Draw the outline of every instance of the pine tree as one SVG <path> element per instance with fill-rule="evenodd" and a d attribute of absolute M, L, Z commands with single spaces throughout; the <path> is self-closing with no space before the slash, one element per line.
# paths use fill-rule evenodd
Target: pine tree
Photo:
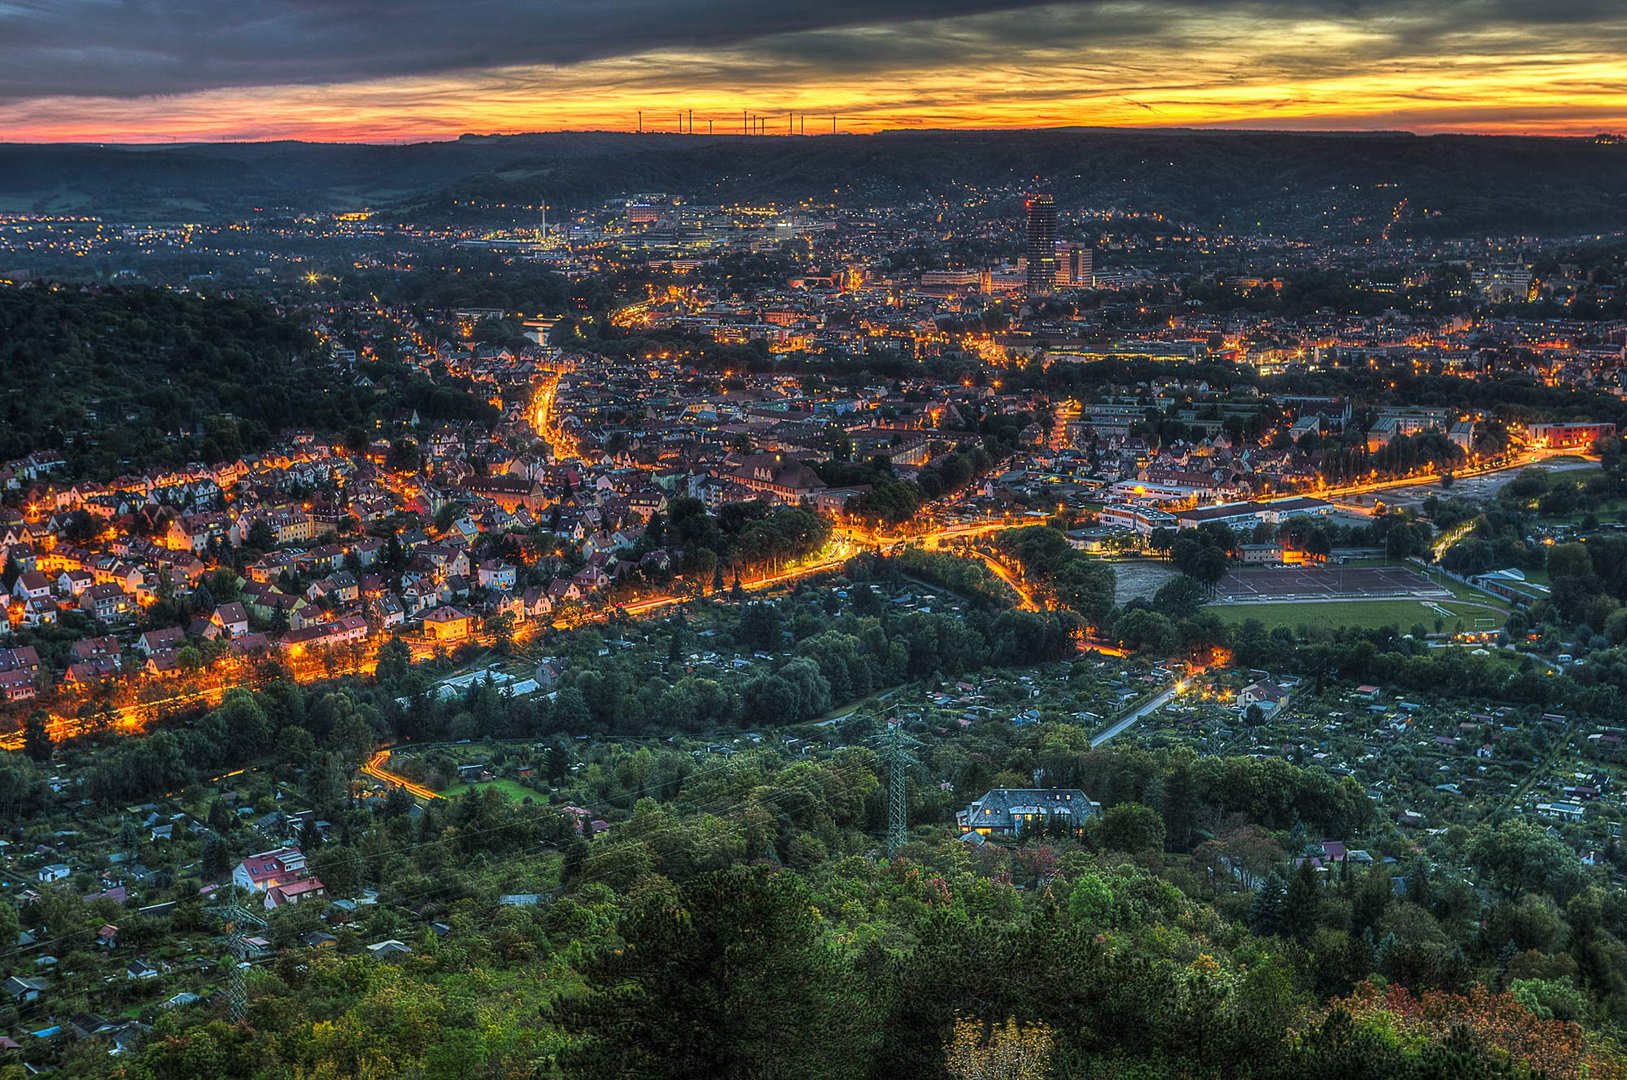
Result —
<path fill-rule="evenodd" d="M 1316 928 L 1320 905 L 1320 895 L 1321 885 L 1311 858 L 1303 858 L 1289 883 L 1282 907 L 1279 923 L 1284 934 L 1303 944 L 1309 941 Z"/>
<path fill-rule="evenodd" d="M 1508 981 L 1507 977 L 1510 964 L 1518 954 L 1518 947 L 1514 940 L 1510 939 L 1504 945 L 1498 954 L 1496 988 L 1500 990 L 1506 989 Z"/>
<path fill-rule="evenodd" d="M 385 817 L 399 817 L 410 813 L 415 801 L 410 793 L 403 788 L 392 785 L 385 799 L 384 813 Z"/>
<path fill-rule="evenodd" d="M 1287 895 L 1287 887 L 1279 873 L 1272 869 L 1262 884 L 1248 915 L 1248 924 L 1251 931 L 1259 935 L 1268 935 L 1276 932 L 1280 923 Z"/>
<path fill-rule="evenodd" d="M 201 873 L 207 879 L 213 879 L 225 874 L 229 861 L 226 847 L 219 836 L 211 832 L 204 837 L 201 850 Z"/>
<path fill-rule="evenodd" d="M 565 845 L 561 876 L 562 883 L 569 883 L 579 877 L 585 864 L 589 846 L 580 834 L 571 837 Z"/>
<path fill-rule="evenodd" d="M 1433 883 L 1431 879 L 1431 866 L 1426 856 L 1418 855 L 1412 862 L 1405 877 L 1405 893 L 1406 899 L 1427 910 L 1431 909 L 1435 900 Z"/>
<path fill-rule="evenodd" d="M 28 757 L 37 762 L 46 762 L 51 758 L 54 747 L 48 728 L 48 718 L 43 710 L 35 710 L 29 714 L 25 722 L 24 733 L 24 749 Z"/>

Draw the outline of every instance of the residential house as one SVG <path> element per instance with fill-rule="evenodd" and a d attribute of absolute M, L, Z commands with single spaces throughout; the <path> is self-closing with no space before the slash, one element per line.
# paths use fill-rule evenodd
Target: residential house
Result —
<path fill-rule="evenodd" d="M 386 629 L 403 625 L 406 617 L 404 607 L 400 598 L 391 593 L 385 593 L 371 602 L 370 609 L 380 626 Z"/>
<path fill-rule="evenodd" d="M 25 670 L 11 670 L 9 671 L 0 671 L 0 699 L 12 703 L 31 700 L 37 696 L 37 689 L 33 676 Z"/>
<path fill-rule="evenodd" d="M 1289 693 L 1283 688 L 1268 681 L 1261 680 L 1251 684 L 1238 691 L 1237 702 L 1239 709 L 1246 710 L 1252 706 L 1258 706 L 1263 714 L 1267 717 L 1274 715 L 1286 701 Z"/>
<path fill-rule="evenodd" d="M 552 613 L 553 604 L 546 589 L 540 586 L 530 586 L 522 593 L 521 598 L 526 620 L 544 619 Z"/>
<path fill-rule="evenodd" d="M 497 559 L 490 559 L 480 563 L 477 570 L 477 582 L 480 587 L 505 592 L 512 590 L 516 584 L 516 568 L 512 565 Z"/>
<path fill-rule="evenodd" d="M 792 505 L 810 502 L 827 486 L 809 466 L 783 453 L 747 454 L 739 458 L 732 471 L 726 474 L 728 478 L 754 491 L 771 496 L 781 502 Z"/>
<path fill-rule="evenodd" d="M 15 648 L 0 649 L 0 672 L 15 671 L 22 671 L 32 676 L 40 674 L 42 667 L 37 650 L 34 646 L 23 646 Z"/>
<path fill-rule="evenodd" d="M 3 985 L 6 995 L 15 1003 L 21 1004 L 36 1001 L 49 985 L 45 978 L 12 976 L 6 979 Z"/>
<path fill-rule="evenodd" d="M 210 623 L 233 640 L 249 633 L 250 627 L 249 617 L 244 604 L 240 602 L 233 602 L 216 607 L 210 617 Z"/>
<path fill-rule="evenodd" d="M 437 643 L 448 644 L 458 643 L 468 639 L 471 631 L 471 615 L 454 606 L 445 605 L 431 610 L 423 616 L 423 626 L 425 635 Z"/>
<path fill-rule="evenodd" d="M 79 605 L 81 609 L 99 621 L 105 623 L 121 622 L 130 618 L 135 608 L 132 598 L 115 582 L 92 585 L 79 596 Z"/>
<path fill-rule="evenodd" d="M 112 661 L 116 670 L 122 664 L 122 651 L 117 639 L 111 636 L 98 636 L 77 640 L 70 647 L 70 662 L 82 662 L 106 659 Z"/>
<path fill-rule="evenodd" d="M 138 651 L 149 658 L 158 653 L 175 651 L 187 645 L 184 631 L 179 626 L 156 630 L 146 631 L 139 636 L 135 646 Z"/>
<path fill-rule="evenodd" d="M 233 883 L 246 890 L 253 892 L 265 892 L 273 886 L 298 879 L 303 876 L 306 866 L 305 856 L 298 848 L 284 847 L 249 856 L 241 861 L 233 871 Z"/>
<path fill-rule="evenodd" d="M 90 571 L 79 568 L 70 568 L 60 572 L 56 579 L 56 588 L 61 595 L 77 598 L 96 583 L 94 576 Z"/>
<path fill-rule="evenodd" d="M 1100 804 L 1092 801 L 1080 789 L 1038 788 L 995 788 L 955 815 L 961 834 L 1017 836 L 1029 831 L 1039 831 L 1058 826 L 1076 834 L 1082 832 L 1087 818 L 1100 811 Z"/>
<path fill-rule="evenodd" d="M 19 574 L 11 590 L 11 595 L 19 601 L 42 600 L 49 598 L 52 589 L 51 580 L 43 573 L 36 570 Z"/>
<path fill-rule="evenodd" d="M 326 898 L 326 890 L 319 878 L 307 877 L 270 886 L 265 892 L 264 906 L 268 910 L 272 910 Z"/>

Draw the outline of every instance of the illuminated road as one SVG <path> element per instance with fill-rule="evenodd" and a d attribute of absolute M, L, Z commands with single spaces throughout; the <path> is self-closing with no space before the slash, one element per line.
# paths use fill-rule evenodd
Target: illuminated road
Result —
<path fill-rule="evenodd" d="M 111 708 L 107 719 L 51 714 L 46 728 L 55 743 L 97 734 L 139 734 L 167 716 L 193 708 L 217 706 L 231 689 L 256 689 L 281 673 L 240 663 L 229 670 L 214 670 L 205 684 L 150 699 L 122 702 Z M 883 532 L 852 524 L 833 526 L 831 545 L 806 562 L 740 581 L 744 591 L 759 591 L 838 570 L 852 557 L 866 550 L 887 550 L 911 544 L 935 548 L 948 541 L 977 537 L 1037 522 L 1003 516 L 953 523 L 915 533 Z M 284 657 L 284 662 L 297 683 L 311 683 L 374 672 L 381 638 L 351 652 L 331 654 L 326 660 L 316 655 Z M 628 601 L 583 615 L 582 622 L 603 622 L 616 615 L 647 616 L 692 600 L 689 594 L 665 594 Z M 990 554 L 973 549 L 973 553 L 1018 594 L 1023 610 L 1038 611 L 1046 607 L 1020 576 Z M 406 636 L 415 663 L 434 654 L 438 646 L 421 639 Z M 516 628 L 515 641 L 525 642 L 546 625 L 568 630 L 564 623 L 528 623 Z M 22 750 L 25 737 L 20 729 L 0 736 L 0 750 Z M 386 782 L 393 782 L 382 764 L 387 755 L 362 771 Z M 1086 640 L 1080 646 L 1114 654 L 1121 652 L 1108 644 Z M 495 642 L 489 631 L 472 634 L 473 642 L 490 646 Z M 546 406 L 540 406 L 538 415 L 546 415 Z"/>
<path fill-rule="evenodd" d="M 52 713 L 46 727 L 55 743 L 103 733 L 139 734 L 166 716 L 193 708 L 217 706 L 230 689 L 259 687 L 277 674 L 235 664 L 235 670 L 215 670 L 207 684 L 179 690 L 152 699 L 121 702 L 112 708 L 107 721 Z M 934 546 L 946 540 L 981 535 L 1012 526 L 1010 519 L 1001 518 L 951 525 L 935 531 L 911 535 L 880 535 L 854 525 L 832 529 L 833 541 L 822 553 L 806 562 L 740 581 L 744 591 L 759 591 L 837 570 L 849 559 L 864 550 L 910 544 Z M 370 641 L 353 654 L 337 653 L 326 664 L 318 656 L 287 656 L 284 661 L 297 682 L 310 683 L 346 676 L 370 674 L 375 668 L 379 641 Z M 583 622 L 601 622 L 621 613 L 630 616 L 650 615 L 693 599 L 689 594 L 664 594 L 632 600 L 584 615 Z M 436 652 L 436 644 L 405 636 L 416 662 L 427 658 Z M 0 750 L 21 750 L 25 740 L 21 729 L 0 735 Z M 530 623 L 517 628 L 516 640 L 523 642 L 536 634 L 543 624 Z M 482 631 L 472 635 L 477 644 L 493 645 L 492 634 Z M 554 623 L 556 629 L 569 629 L 564 623 Z M 542 405 L 538 413 L 545 416 L 547 406 Z"/>
<path fill-rule="evenodd" d="M 993 574 L 1012 589 L 1019 598 L 1019 610 L 1038 611 L 1046 607 L 1037 600 L 1034 593 L 1023 581 L 1020 576 L 1009 568 L 1000 560 L 988 553 L 978 549 L 973 549 L 973 553 L 983 562 Z"/>
<path fill-rule="evenodd" d="M 238 671 L 212 671 L 209 683 L 149 699 L 121 702 L 110 709 L 107 719 L 49 714 L 46 728 L 54 743 L 103 733 L 140 734 L 163 717 L 192 708 L 217 706 L 231 689 L 256 689 L 278 674 L 242 665 Z M 353 655 L 334 653 L 327 663 L 317 656 L 288 657 L 284 660 L 297 683 L 318 682 L 348 676 L 371 674 L 376 668 L 379 640 L 360 649 Z M 817 557 L 801 564 L 740 582 L 743 589 L 753 592 L 839 569 L 857 550 L 848 542 L 840 539 Z M 603 622 L 615 614 L 646 615 L 690 600 L 688 595 L 668 594 L 629 602 L 585 615 L 583 622 Z M 425 659 L 436 652 L 436 644 L 405 636 L 415 662 Z M 0 750 L 21 750 L 25 744 L 22 728 L 0 735 Z M 537 633 L 540 623 L 518 627 L 515 640 L 524 641 Z M 477 644 L 493 645 L 493 636 L 484 630 L 471 636 Z M 151 687 L 152 683 L 136 684 Z"/>
<path fill-rule="evenodd" d="M 531 407 L 531 424 L 538 437 L 549 445 L 553 457 L 557 460 L 572 460 L 580 456 L 575 444 L 556 423 L 555 404 L 561 375 L 556 374 L 540 380 Z"/>
<path fill-rule="evenodd" d="M 160 697 L 122 702 L 112 707 L 106 717 L 83 718 L 57 714 L 48 714 L 47 731 L 54 742 L 61 742 L 84 736 L 104 733 L 137 734 L 144 733 L 151 724 L 171 714 L 192 708 L 217 706 L 232 689 L 258 689 L 281 674 L 254 668 L 248 664 L 239 664 L 236 671 L 213 671 L 207 683 L 176 691 Z M 318 657 L 290 657 L 285 660 L 296 682 L 318 682 L 346 676 L 371 674 L 376 668 L 376 646 L 371 646 L 351 656 L 341 652 L 331 655 L 326 663 Z M 14 751 L 24 749 L 24 732 L 20 729 L 0 735 L 0 750 Z M 154 683 L 137 684 L 139 688 L 152 688 Z"/>
<path fill-rule="evenodd" d="M 914 544 L 934 550 L 953 540 L 971 539 L 1040 523 L 1040 519 L 1009 514 L 935 524 L 914 531 L 896 526 L 884 529 L 848 522 L 832 526 L 832 545 L 808 562 L 741 581 L 742 589 L 756 591 L 835 571 L 850 558 L 866 550 L 887 551 Z M 193 708 L 216 706 L 232 688 L 256 688 L 275 675 L 242 664 L 236 671 L 216 672 L 208 683 L 147 700 L 125 701 L 113 707 L 106 719 L 51 714 L 46 728 L 56 743 L 95 733 L 138 734 L 169 714 Z M 327 663 L 316 657 L 290 657 L 285 660 L 297 682 L 313 682 L 373 672 L 379 643 L 370 643 L 357 653 L 332 657 Z M 615 615 L 638 616 L 651 615 L 693 599 L 689 594 L 665 594 L 632 600 L 584 615 L 583 622 L 601 622 Z M 1023 610 L 1038 611 L 1051 606 L 1002 560 L 973 546 L 971 550 L 997 577 L 1016 592 Z M 540 383 L 531 413 L 539 429 L 553 435 L 556 455 L 574 453 L 552 422 L 557 375 Z M 1332 499 L 1428 483 L 1428 478 L 1375 481 L 1316 492 L 1321 497 Z M 1531 451 L 1508 463 L 1456 475 L 1468 477 L 1522 468 L 1556 456 L 1578 456 L 1575 450 Z M 416 638 L 401 638 L 409 643 L 415 662 L 434 654 L 436 645 Z M 21 729 L 0 736 L 0 750 L 21 750 L 24 744 Z M 1109 644 L 1086 639 L 1080 646 L 1112 654 L 1123 653 Z M 516 640 L 523 641 L 535 635 L 542 624 L 526 624 L 517 629 Z M 472 636 L 476 643 L 492 645 L 492 635 L 483 631 Z M 1371 515 L 1372 508 L 1346 504 L 1349 510 Z"/>
<path fill-rule="evenodd" d="M 949 540 L 973 538 L 1015 528 L 1043 524 L 1045 519 L 1000 515 L 936 526 L 916 531 L 884 531 L 860 524 L 846 523 L 833 526 L 832 533 L 864 547 L 884 549 L 904 544 L 918 544 L 932 549 Z"/>
<path fill-rule="evenodd" d="M 388 771 L 385 767 L 392 752 L 388 747 L 377 751 L 361 769 L 362 773 L 387 785 L 403 788 L 411 794 L 426 801 L 443 798 L 438 793 L 397 774 Z"/>
<path fill-rule="evenodd" d="M 832 543 L 825 551 L 803 563 L 741 581 L 742 588 L 754 592 L 837 570 L 850 558 L 866 550 L 887 551 L 910 545 L 938 548 L 950 541 L 977 538 L 1009 529 L 1041 524 L 1041 517 L 1001 515 L 938 524 L 933 515 L 952 508 L 940 505 L 917 516 L 926 526 L 917 530 L 898 526 L 879 528 L 848 522 L 832 526 Z M 256 688 L 278 674 L 244 664 L 209 673 L 209 682 L 151 699 L 123 702 L 111 708 L 105 717 L 86 719 L 58 714 L 49 716 L 46 729 L 57 743 L 92 733 L 139 734 L 166 715 L 192 708 L 216 706 L 232 688 Z M 313 682 L 373 672 L 379 643 L 370 642 L 356 651 L 327 658 L 293 656 L 284 659 L 297 682 Z M 556 457 L 575 457 L 576 449 L 557 427 L 554 404 L 560 377 L 555 374 L 539 382 L 530 413 L 539 435 L 552 443 Z M 664 594 L 632 600 L 584 615 L 584 622 L 598 622 L 617 615 L 638 616 L 653 614 L 690 600 L 690 594 Z M 998 557 L 973 547 L 971 552 L 1017 594 L 1023 610 L 1038 611 L 1052 606 Z M 1332 501 L 1370 493 L 1429 484 L 1432 477 L 1413 477 L 1361 483 L 1307 492 Z M 1455 474 L 1462 479 L 1522 468 L 1556 457 L 1578 457 L 1575 449 L 1529 450 L 1504 463 Z M 417 638 L 405 638 L 416 661 L 435 653 L 437 645 Z M 0 736 L 0 750 L 22 750 L 23 736 L 21 729 Z M 1104 642 L 1085 640 L 1080 646 L 1119 656 L 1123 652 Z M 516 640 L 527 640 L 546 624 L 524 624 L 516 630 Z M 390 782 L 382 766 L 388 754 L 363 770 Z M 492 645 L 492 634 L 482 631 L 472 637 L 476 643 Z M 1370 515 L 1372 508 L 1345 503 L 1343 508 Z"/>
<path fill-rule="evenodd" d="M 1348 485 L 1315 489 L 1301 494 L 1325 499 L 1341 510 L 1367 516 L 1374 515 L 1374 507 L 1346 501 L 1355 497 L 1384 491 L 1434 485 L 1440 483 L 1440 474 L 1426 474 L 1394 479 L 1372 480 Z M 1527 468 L 1555 458 L 1583 458 L 1587 455 L 1581 450 L 1574 448 L 1540 448 L 1526 451 L 1506 461 L 1481 467 L 1454 471 L 1454 480 L 1463 480 Z"/>

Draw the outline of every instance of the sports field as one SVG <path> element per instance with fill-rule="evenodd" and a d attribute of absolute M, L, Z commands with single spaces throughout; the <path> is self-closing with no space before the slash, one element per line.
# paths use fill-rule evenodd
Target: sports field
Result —
<path fill-rule="evenodd" d="M 1489 605 L 1481 606 L 1454 600 L 1389 599 L 1385 600 L 1335 600 L 1316 602 L 1218 604 L 1208 608 L 1228 624 L 1239 625 L 1249 619 L 1257 620 L 1269 628 L 1274 626 L 1325 628 L 1349 627 L 1371 630 L 1392 625 L 1404 633 L 1422 624 L 1430 634 L 1435 632 L 1435 619 L 1443 619 L 1445 632 L 1453 632 L 1460 621 L 1465 631 L 1500 629 L 1506 618 L 1506 613 Z"/>
<path fill-rule="evenodd" d="M 1407 568 L 1391 566 L 1366 566 L 1362 567 L 1272 568 L 1250 568 L 1234 570 L 1217 584 L 1217 599 L 1220 605 L 1365 599 L 1370 600 L 1415 598 L 1450 599 L 1451 593 L 1440 585 Z"/>

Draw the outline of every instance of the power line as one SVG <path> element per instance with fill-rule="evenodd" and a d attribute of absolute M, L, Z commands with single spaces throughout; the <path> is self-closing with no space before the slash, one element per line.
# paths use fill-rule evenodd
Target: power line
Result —
<path fill-rule="evenodd" d="M 691 805 L 692 812 L 723 816 L 739 811 L 757 802 L 781 798 L 802 799 L 803 792 L 791 791 L 779 793 L 754 790 L 750 795 L 732 803 L 717 806 Z M 461 882 L 401 895 L 399 899 L 404 905 L 408 900 L 422 903 L 462 891 L 464 887 Z M 445 843 L 468 836 L 474 836 L 514 827 L 515 822 L 489 829 L 466 832 L 457 837 L 448 837 L 393 850 L 400 852 Z M 573 887 L 604 880 L 614 872 L 614 867 L 596 874 L 590 873 L 578 874 L 569 882 Z M 831 765 L 838 768 L 837 776 L 849 776 L 869 769 L 856 761 L 846 765 L 834 760 Z M 655 784 L 628 793 L 654 790 Z M 392 852 L 374 852 L 371 857 L 378 857 Z M 558 811 L 557 806 L 543 809 Z"/>
<path fill-rule="evenodd" d="M 889 788 L 888 854 L 892 854 L 908 837 L 903 769 L 916 762 L 906 749 L 921 743 L 896 727 L 870 741 L 886 738 L 900 742 L 904 760 L 883 756 L 892 766 Z M 457 834 L 364 853 L 357 849 L 356 854 L 364 863 L 412 851 L 416 851 L 504 831 L 558 817 L 564 808 L 546 804 L 527 814 L 522 812 L 504 823 L 482 829 L 459 829 Z M 801 792 L 774 793 L 754 789 L 748 796 L 722 805 L 688 804 L 691 812 L 722 816 L 739 811 L 756 802 L 781 797 L 801 797 Z M 834 756 L 824 763 L 840 779 L 871 770 L 855 757 Z M 0 951 L 0 959 L 76 939 L 77 935 L 62 935 Z M 715 777 L 737 767 L 739 763 L 726 758 L 711 769 L 704 769 L 676 779 L 682 784 Z M 401 895 L 401 901 L 425 901 L 463 889 L 461 883 Z M 263 928 L 267 923 L 251 911 L 234 904 L 218 908 Z M 624 798 L 651 794 L 666 786 L 671 780 L 651 783 L 619 793 Z M 224 941 L 235 958 L 246 941 L 237 943 L 235 934 L 227 933 Z M 579 875 L 571 881 L 575 885 L 602 879 L 607 874 Z M 611 737 L 635 740 L 642 736 Z M 854 750 L 858 747 L 843 747 L 836 751 Z"/>
<path fill-rule="evenodd" d="M 528 814 L 522 813 L 502 824 L 483 829 L 460 829 L 457 834 L 366 853 L 353 849 L 362 861 L 377 860 L 392 855 L 421 850 L 511 829 L 550 817 L 557 818 L 563 811 L 562 807 L 548 805 Z M 689 809 L 696 813 L 706 813 L 721 816 L 744 809 L 755 801 L 775 797 L 802 797 L 801 791 L 785 792 L 782 796 L 754 789 L 749 795 L 734 802 L 709 807 L 703 804 L 691 804 Z M 64 934 L 0 951 L 0 959 L 77 940 L 79 934 Z M 403 904 L 410 900 L 426 901 L 461 890 L 464 886 L 459 883 L 402 894 L 400 899 Z M 870 770 L 867 766 L 854 759 L 833 758 L 825 764 L 837 770 L 836 776 L 843 777 Z M 236 917 L 262 928 L 267 924 L 251 910 L 234 904 L 211 909 L 217 913 L 235 913 Z M 726 759 L 714 769 L 690 774 L 683 781 L 716 775 L 736 766 L 736 762 Z M 665 782 L 649 784 L 626 791 L 623 796 L 639 796 L 657 791 Z M 573 885 L 602 880 L 608 873 L 579 875 L 571 881 Z M 222 935 L 228 950 L 237 955 L 233 932 Z M 259 951 L 249 945 L 251 956 Z"/>

